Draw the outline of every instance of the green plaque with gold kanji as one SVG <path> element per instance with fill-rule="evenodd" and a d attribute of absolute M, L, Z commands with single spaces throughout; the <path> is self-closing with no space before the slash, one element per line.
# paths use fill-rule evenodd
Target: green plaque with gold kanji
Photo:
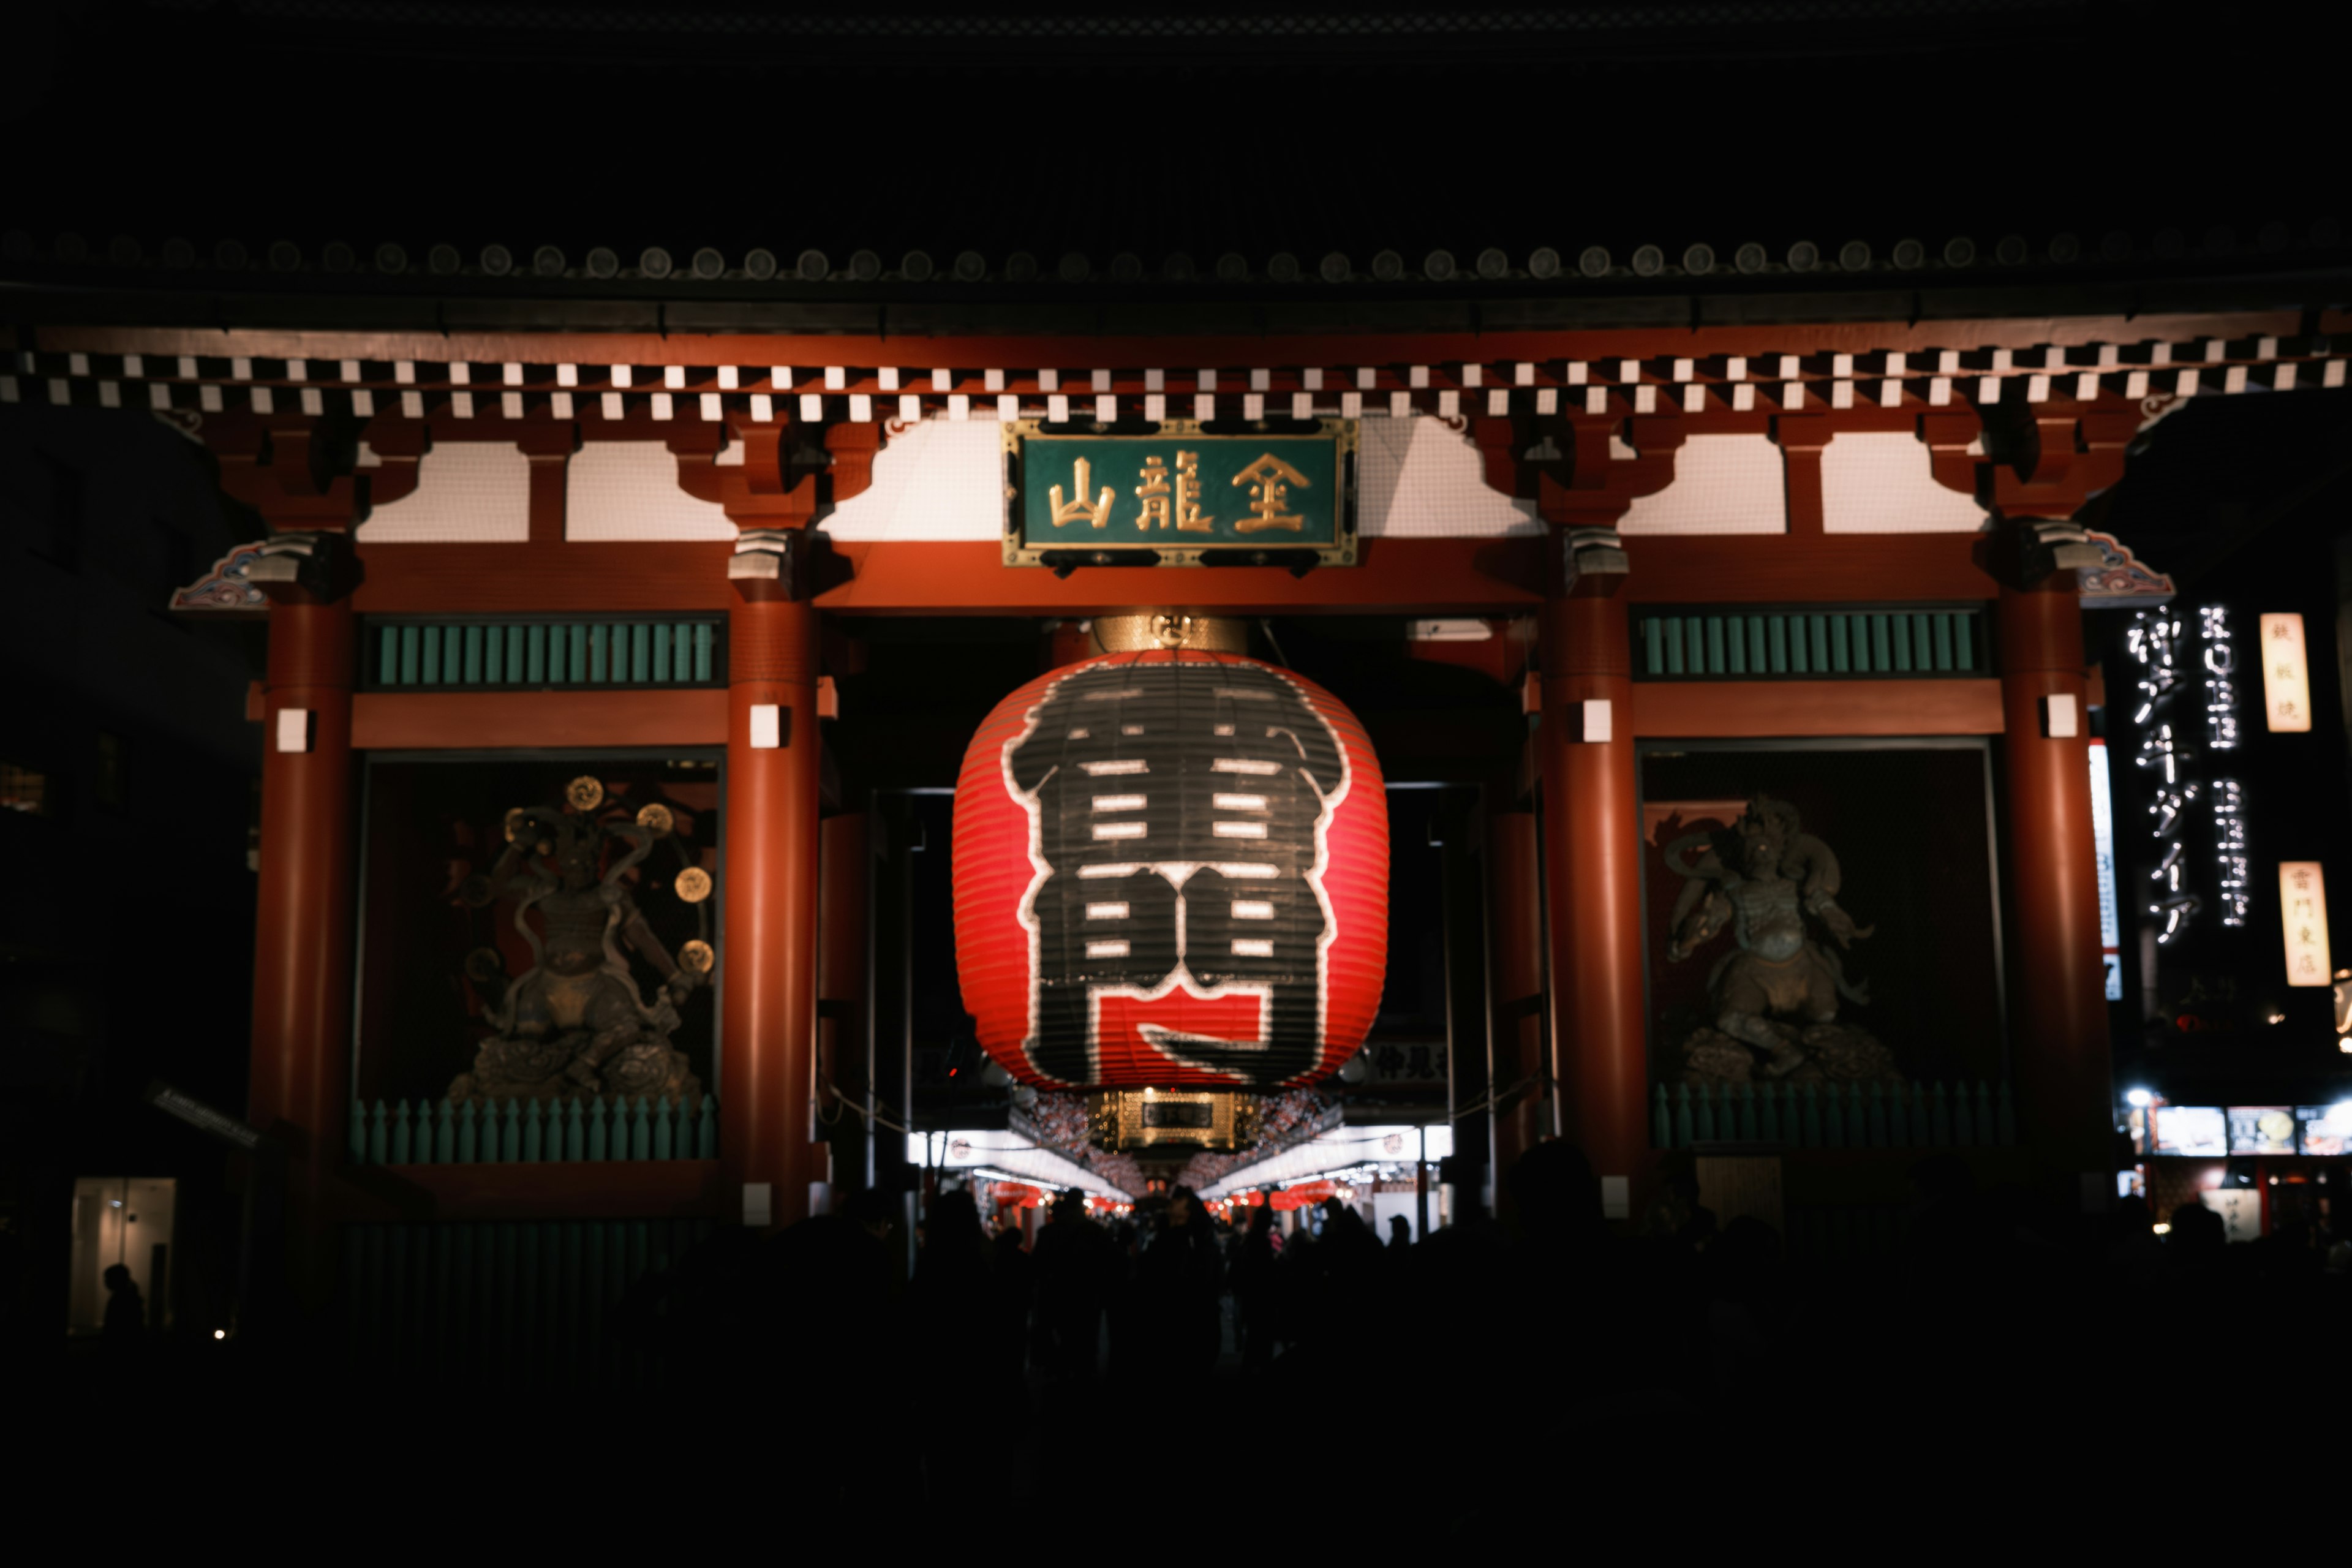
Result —
<path fill-rule="evenodd" d="M 1137 563 L 1136 551 L 1155 550 L 1159 565 L 1192 565 L 1265 558 L 1296 564 L 1308 552 L 1320 563 L 1352 564 L 1357 561 L 1352 494 L 1358 425 L 1352 420 L 1326 418 L 1251 432 L 1248 426 L 1218 426 L 1208 435 L 1196 421 L 1163 420 L 1150 436 L 1048 432 L 1041 420 L 1013 420 L 1003 425 L 1005 522 L 1003 559 L 1006 565 L 1053 565 L 1072 561 L 1071 552 L 1117 552 L 1118 563 Z"/>

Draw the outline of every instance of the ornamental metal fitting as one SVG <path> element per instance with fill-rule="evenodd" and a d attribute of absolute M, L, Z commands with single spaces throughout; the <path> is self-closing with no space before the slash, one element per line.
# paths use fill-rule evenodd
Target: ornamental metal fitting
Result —
<path fill-rule="evenodd" d="M 246 566 L 240 575 L 274 598 L 273 588 L 296 588 L 320 600 L 337 599 L 353 584 L 353 560 L 348 537 L 338 531 L 301 531 L 278 534 L 260 543 L 257 556 Z"/>
<path fill-rule="evenodd" d="M 1097 646 L 1106 653 L 1159 648 L 1240 653 L 1248 652 L 1248 623 L 1234 617 L 1199 616 L 1181 611 L 1160 611 L 1145 614 L 1094 617 L 1091 628 Z"/>
<path fill-rule="evenodd" d="M 1581 576 L 1624 575 L 1630 572 L 1630 562 L 1623 549 L 1622 538 L 1617 529 L 1610 526 L 1581 526 L 1569 529 L 1563 552 L 1563 591 L 1573 586 Z"/>
<path fill-rule="evenodd" d="M 2019 573 L 2021 584 L 2031 586 L 2061 573 L 2099 568 L 2105 563 L 2105 552 L 2083 526 L 2066 520 L 2024 519 L 2018 522 Z"/>
<path fill-rule="evenodd" d="M 809 547 L 803 530 L 753 529 L 741 531 L 727 570 L 730 582 L 772 582 L 796 596 L 805 575 L 802 566 Z"/>

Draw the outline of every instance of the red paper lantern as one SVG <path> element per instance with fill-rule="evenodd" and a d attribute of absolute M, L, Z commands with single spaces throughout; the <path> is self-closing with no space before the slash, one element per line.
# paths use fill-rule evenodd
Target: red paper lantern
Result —
<path fill-rule="evenodd" d="M 1328 1180 L 1303 1184 L 1277 1191 L 1272 1194 L 1269 1206 L 1277 1212 L 1314 1207 L 1325 1200 L 1338 1195 L 1337 1186 Z"/>
<path fill-rule="evenodd" d="M 1360 722 L 1330 694 L 1291 672 L 1232 653 L 1155 649 L 1109 655 L 1059 668 L 1018 689 L 994 709 L 969 746 L 957 788 L 953 843 L 957 952 L 965 1008 L 978 1018 L 978 1043 L 1020 1080 L 1045 1087 L 1276 1088 L 1318 1081 L 1358 1051 L 1379 1004 L 1385 966 L 1388 837 L 1383 777 Z"/>

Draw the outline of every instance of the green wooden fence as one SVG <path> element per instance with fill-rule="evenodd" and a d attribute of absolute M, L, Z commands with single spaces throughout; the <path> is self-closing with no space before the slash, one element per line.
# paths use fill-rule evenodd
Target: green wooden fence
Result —
<path fill-rule="evenodd" d="M 354 1102 L 351 1118 L 349 1153 L 355 1163 L 379 1165 L 712 1159 L 717 1156 L 718 1116 L 715 1097 L 705 1093 L 697 1104 L 647 1097 L 611 1104 L 601 1099 L 558 1101 L 431 1101 Z"/>
<path fill-rule="evenodd" d="M 722 623 L 711 617 L 674 616 L 643 620 L 582 616 L 551 620 L 372 619 L 365 643 L 371 652 L 365 684 L 369 689 L 628 688 L 712 686 L 723 682 L 724 668 Z"/>
<path fill-rule="evenodd" d="M 354 1369 L 397 1385 L 439 1384 L 475 1388 L 606 1389 L 656 1386 L 665 1381 L 660 1347 L 628 1321 L 649 1313 L 630 1297 L 649 1276 L 661 1274 L 712 1233 L 709 1220 L 568 1220 L 551 1221 L 351 1225 L 342 1229 L 341 1278 L 345 1331 Z"/>
<path fill-rule="evenodd" d="M 2008 1084 L 1910 1084 L 1766 1083 L 1658 1087 L 1654 1090 L 1653 1136 L 1656 1147 L 1686 1150 L 1700 1142 L 1773 1142 L 1801 1149 L 2007 1147 L 2016 1142 L 2014 1110 Z"/>
<path fill-rule="evenodd" d="M 1842 610 L 1731 613 L 1712 609 L 1643 615 L 1637 621 L 1637 679 L 1909 677 L 1986 674 L 1982 609 L 1853 611 Z"/>

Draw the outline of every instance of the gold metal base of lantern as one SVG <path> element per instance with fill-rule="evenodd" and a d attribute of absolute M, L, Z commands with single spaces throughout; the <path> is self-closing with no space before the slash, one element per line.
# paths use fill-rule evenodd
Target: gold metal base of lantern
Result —
<path fill-rule="evenodd" d="M 1195 615 L 1181 610 L 1161 610 L 1149 613 L 1095 616 L 1092 621 L 1092 637 L 1105 654 L 1161 648 L 1248 654 L 1249 622 L 1240 618 Z"/>
<path fill-rule="evenodd" d="M 1099 1089 L 1089 1094 L 1089 1140 L 1097 1147 L 1113 1152 L 1177 1149 L 1230 1152 L 1253 1147 L 1259 1135 L 1260 1105 L 1255 1095 L 1232 1090 L 1160 1089 Z"/>

